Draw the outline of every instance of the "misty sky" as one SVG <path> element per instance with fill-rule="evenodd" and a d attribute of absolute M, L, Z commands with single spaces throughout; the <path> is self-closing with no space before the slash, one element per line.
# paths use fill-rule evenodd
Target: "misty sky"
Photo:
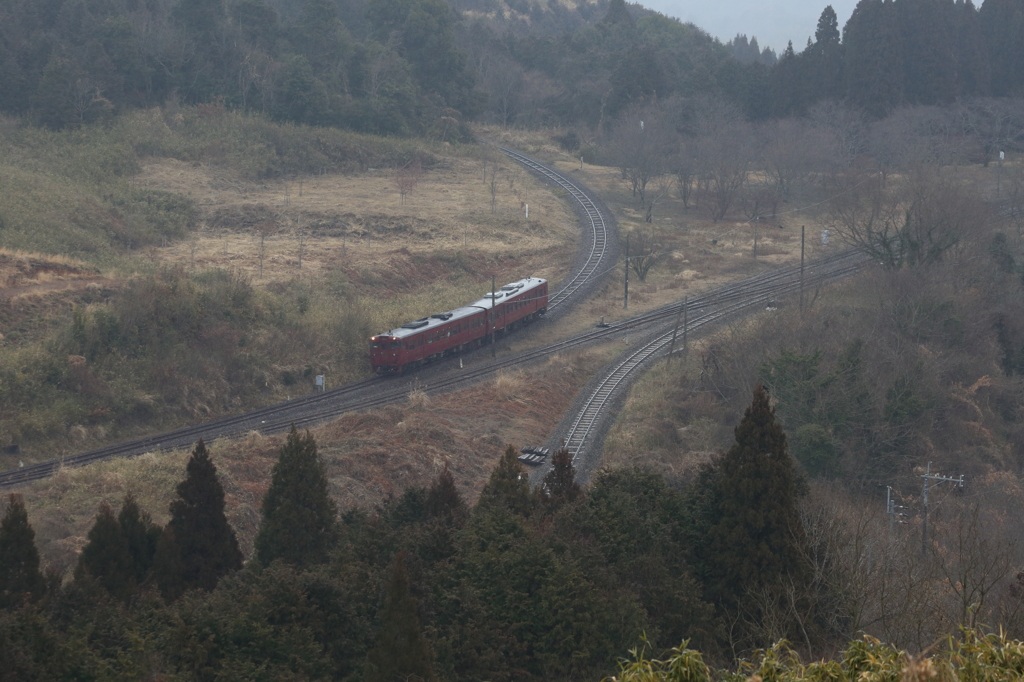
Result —
<path fill-rule="evenodd" d="M 798 52 L 804 48 L 808 37 L 812 38 L 820 15 L 825 6 L 831 4 L 837 14 L 840 32 L 856 6 L 856 0 L 702 0 L 638 0 L 642 5 L 683 21 L 693 23 L 724 42 L 730 41 L 737 33 L 746 34 L 748 38 L 756 36 L 761 47 L 771 47 L 777 54 L 781 54 L 789 40 L 793 41 L 794 49 Z"/>

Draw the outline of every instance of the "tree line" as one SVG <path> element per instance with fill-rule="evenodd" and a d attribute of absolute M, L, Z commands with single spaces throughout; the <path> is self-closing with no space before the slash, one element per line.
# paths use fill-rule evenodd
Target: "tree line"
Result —
<path fill-rule="evenodd" d="M 641 469 L 602 470 L 585 490 L 576 483 L 570 453 L 560 450 L 541 486 L 532 489 L 510 445 L 472 508 L 465 503 L 447 467 L 429 485 L 414 487 L 374 508 L 337 511 L 313 437 L 291 431 L 273 471 L 253 555 L 245 565 L 224 512 L 224 492 L 203 442 L 194 449 L 165 527 L 159 529 L 129 494 L 118 513 L 103 503 L 74 569 L 66 578 L 54 569 L 42 570 L 24 503 L 18 494 L 9 497 L 0 527 L 0 636 L 11 679 L 279 679 L 450 680 L 596 679 L 614 672 L 623 654 L 642 643 L 641 657 L 689 645 L 714 666 L 728 668 L 783 639 L 810 660 L 839 655 L 860 631 L 881 635 L 895 647 L 922 651 L 961 624 L 982 633 L 998 624 L 1010 638 L 1024 633 L 1024 580 L 998 526 L 1007 522 L 975 505 L 949 502 L 934 519 L 933 540 L 923 553 L 916 535 L 885 530 L 885 522 L 842 491 L 810 479 L 792 458 L 768 391 L 759 385 L 734 434 L 734 446 L 684 481 Z M 790 406 L 792 389 L 776 380 L 779 397 Z M 992 485 L 989 493 L 1013 496 L 1012 486 Z"/>
<path fill-rule="evenodd" d="M 105 119 L 126 108 L 151 107 L 172 99 L 188 104 L 222 105 L 296 123 L 345 127 L 380 134 L 428 134 L 439 119 L 473 117 L 480 111 L 485 97 L 477 91 L 463 54 L 455 45 L 454 17 L 444 0 L 372 0 L 357 6 L 325 0 L 271 4 L 263 0 L 157 0 L 142 2 L 59 0 L 44 7 L 26 0 L 0 3 L 0 110 L 57 129 Z"/>
<path fill-rule="evenodd" d="M 759 388 L 737 432 L 734 448 L 689 487 L 644 470 L 603 471 L 586 491 L 578 486 L 569 452 L 559 450 L 542 486 L 532 489 L 510 445 L 472 508 L 464 502 L 447 467 L 428 486 L 411 488 L 372 511 L 352 509 L 337 513 L 313 436 L 292 430 L 274 468 L 252 557 L 245 565 L 224 512 L 224 495 L 205 445 L 200 441 L 192 454 L 165 527 L 157 527 L 129 494 L 118 513 L 103 503 L 70 578 L 42 570 L 21 496 L 10 495 L 0 530 L 0 633 L 7 671 L 19 679 L 101 679 L 162 674 L 179 679 L 210 679 L 243 674 L 255 679 L 596 679 L 614 670 L 615 661 L 644 637 L 648 646 L 666 648 L 688 639 L 722 662 L 765 642 L 752 593 L 787 600 L 796 618 L 785 617 L 784 634 L 795 638 L 816 605 L 808 598 L 792 600 L 786 586 L 813 573 L 798 507 L 803 488 L 764 390 Z M 841 634 L 809 626 L 814 645 Z"/>
<path fill-rule="evenodd" d="M 463 122 L 482 118 L 505 125 L 559 125 L 601 130 L 631 106 L 679 97 L 722 97 L 752 121 L 806 114 L 818 102 L 840 102 L 879 118 L 903 105 L 943 105 L 974 98 L 1020 96 L 1024 91 L 1021 25 L 1022 0 L 987 0 L 978 8 L 965 0 L 862 0 L 842 29 L 831 5 L 823 10 L 814 37 L 801 51 L 789 45 L 780 56 L 741 35 L 724 45 L 699 28 L 620 0 L 575 9 L 574 20 L 565 22 L 565 10 L 535 12 L 529 24 L 480 16 L 472 2 L 450 5 L 443 0 L 245 0 L 55 1 L 44 9 L 30 0 L 6 0 L 0 7 L 0 110 L 57 129 L 109 118 L 125 108 L 150 107 L 172 100 L 257 112 L 280 121 L 349 128 L 379 134 L 469 137 Z"/>
<path fill-rule="evenodd" d="M 860 0 L 844 27 L 840 37 L 838 18 L 831 6 L 826 7 L 819 19 L 814 38 L 798 54 L 791 43 L 782 54 L 773 76 L 776 115 L 805 112 L 814 103 L 828 99 L 842 100 L 879 118 L 904 105 L 944 105 L 973 98 L 1019 96 L 1024 91 L 1021 22 L 1024 6 L 1016 0 L 987 0 L 978 7 L 968 0 L 935 2 L 924 0 Z"/>

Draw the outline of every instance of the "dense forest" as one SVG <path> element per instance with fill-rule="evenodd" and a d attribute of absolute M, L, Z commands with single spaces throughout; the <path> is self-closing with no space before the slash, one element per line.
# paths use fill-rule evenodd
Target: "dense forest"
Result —
<path fill-rule="evenodd" d="M 881 117 L 899 106 L 945 104 L 973 98 L 1021 95 L 1024 84 L 1024 5 L 1020 0 L 986 0 L 979 9 L 967 0 L 862 0 L 843 27 L 830 5 L 822 12 L 814 38 L 799 52 L 790 44 L 779 57 L 741 35 L 724 45 L 698 28 L 619 0 L 606 4 L 463 2 L 450 5 L 442 0 L 233 0 L 229 1 L 161 0 L 104 2 L 5 0 L 0 6 L 0 109 L 57 129 L 103 119 L 126 108 L 155 106 L 171 99 L 187 104 L 221 102 L 230 108 L 261 113 L 282 121 L 337 126 L 383 134 L 469 135 L 460 122 L 486 117 L 504 124 L 600 126 L 631 104 L 680 97 L 719 96 L 735 104 L 753 121 L 805 113 L 818 102 L 832 99 Z"/>
<path fill-rule="evenodd" d="M 613 672 L 621 656 L 638 642 L 655 655 L 686 640 L 712 664 L 731 666 L 734 657 L 786 637 L 806 655 L 825 656 L 841 651 L 876 606 L 895 631 L 913 638 L 915 610 L 900 601 L 898 576 L 882 579 L 894 592 L 878 597 L 874 578 L 850 561 L 849 537 L 834 527 L 836 491 L 812 490 L 787 453 L 786 438 L 763 387 L 757 386 L 728 452 L 688 487 L 643 469 L 604 470 L 584 492 L 576 482 L 570 454 L 560 450 L 542 486 L 531 489 L 510 445 L 472 509 L 463 500 L 447 467 L 426 486 L 413 487 L 373 509 L 337 510 L 313 436 L 290 431 L 264 498 L 254 554 L 244 568 L 238 542 L 225 517 L 225 499 L 216 468 L 201 440 L 192 453 L 163 528 L 128 494 L 118 510 L 103 502 L 68 581 L 53 566 L 43 572 L 22 497 L 9 495 L 0 524 L 0 628 L 5 678 L 22 680 L 221 679 L 505 680 L 596 679 Z M 965 589 L 992 579 L 996 569 L 980 559 L 991 547 L 960 547 Z M 948 589 L 930 605 L 957 614 L 957 591 Z M 880 659 L 860 666 L 889 666 L 897 652 L 866 644 Z M 884 540 L 873 544 L 896 562 L 907 548 Z M 998 602 L 1009 613 L 1019 611 L 1021 595 L 1012 591 Z M 1009 635 L 1020 634 L 1024 618 L 1003 619 Z"/>

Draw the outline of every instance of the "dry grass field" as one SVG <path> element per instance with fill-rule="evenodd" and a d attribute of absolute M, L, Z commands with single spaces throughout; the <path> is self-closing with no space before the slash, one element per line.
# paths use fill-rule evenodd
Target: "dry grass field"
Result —
<path fill-rule="evenodd" d="M 494 209 L 479 159 L 452 157 L 423 173 L 422 181 L 402 200 L 393 173 L 373 170 L 358 175 L 330 175 L 255 183 L 224 179 L 222 171 L 164 159 L 146 164 L 136 181 L 145 186 L 185 194 L 198 203 L 203 224 L 190 240 L 163 248 L 152 248 L 147 256 L 161 263 L 186 264 L 190 267 L 230 267 L 244 272 L 257 282 L 289 281 L 300 276 L 313 277 L 327 270 L 341 269 L 376 297 L 397 297 L 451 274 L 439 266 L 436 273 L 415 271 L 417 262 L 458 254 L 480 278 L 492 271 L 507 278 L 521 271 L 558 280 L 565 274 L 564 257 L 570 254 L 576 239 L 575 221 L 570 207 L 515 166 L 498 158 L 502 168 Z M 262 279 L 260 275 L 260 241 L 265 244 Z M 530 203 L 530 217 L 527 221 L 520 203 Z"/>

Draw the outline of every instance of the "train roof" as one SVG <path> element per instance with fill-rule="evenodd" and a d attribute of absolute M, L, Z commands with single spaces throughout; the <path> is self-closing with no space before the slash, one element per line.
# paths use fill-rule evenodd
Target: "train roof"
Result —
<path fill-rule="evenodd" d="M 486 293 L 482 298 L 468 305 L 475 307 L 487 309 L 508 299 L 516 296 L 524 292 L 537 288 L 547 281 L 540 278 L 528 277 L 505 285 L 495 292 L 495 298 L 491 299 L 491 292 Z"/>
<path fill-rule="evenodd" d="M 444 313 L 440 313 L 407 323 L 382 335 L 397 338 L 406 338 L 440 326 L 452 321 L 462 319 L 480 313 L 480 308 L 465 306 Z"/>
<path fill-rule="evenodd" d="M 396 338 L 406 338 L 438 327 L 454 320 L 458 320 L 480 313 L 482 309 L 491 308 L 494 304 L 489 291 L 484 297 L 473 303 L 444 313 L 440 313 L 404 324 L 381 335 Z M 496 300 L 499 304 L 507 299 L 541 286 L 547 281 L 540 278 L 529 277 L 506 284 L 496 292 Z"/>

